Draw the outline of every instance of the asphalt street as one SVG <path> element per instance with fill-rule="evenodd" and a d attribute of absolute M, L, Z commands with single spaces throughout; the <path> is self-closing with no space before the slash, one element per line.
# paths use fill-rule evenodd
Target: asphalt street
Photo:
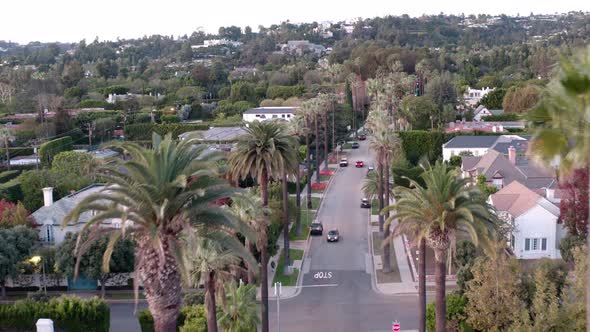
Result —
<path fill-rule="evenodd" d="M 367 210 L 360 208 L 362 181 L 367 173 L 367 164 L 371 164 L 368 141 L 360 142 L 360 148 L 352 151 L 348 156 L 349 166 L 338 170 L 326 196 L 318 217 L 324 226 L 324 232 L 337 227 L 342 237 L 341 241 L 334 243 L 327 243 L 325 236 L 315 236 L 312 241 L 305 266 L 309 264 L 309 271 L 303 275 L 303 289 L 299 295 L 290 299 L 280 301 L 280 331 L 285 332 L 308 331 L 370 332 L 383 331 L 391 331 L 392 321 L 398 321 L 401 325 L 402 330 L 413 330 L 418 328 L 417 296 L 385 296 L 374 292 L 371 286 L 371 277 L 366 270 L 365 260 L 370 259 L 367 238 Z M 271 301 L 270 322 L 272 331 L 278 331 L 276 301 Z M 355 168 L 354 164 L 358 159 L 365 162 L 365 168 Z"/>

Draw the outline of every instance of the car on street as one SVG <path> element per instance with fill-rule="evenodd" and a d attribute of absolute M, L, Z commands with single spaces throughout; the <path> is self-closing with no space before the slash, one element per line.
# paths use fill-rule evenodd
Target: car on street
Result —
<path fill-rule="evenodd" d="M 339 233 L 340 232 L 336 229 L 332 229 L 334 230 L 330 230 L 327 235 L 327 242 L 338 242 L 340 238 Z"/>
<path fill-rule="evenodd" d="M 318 222 L 315 222 L 310 225 L 310 235 L 320 235 L 320 237 L 323 233 L 323 228 L 322 224 Z"/>
<path fill-rule="evenodd" d="M 366 140 L 366 138 L 367 138 L 365 134 L 361 134 L 358 136 L 358 140 L 362 140 L 360 141 Z"/>
<path fill-rule="evenodd" d="M 357 168 L 363 168 L 364 166 L 364 162 L 362 161 L 356 161 L 355 166 Z"/>
<path fill-rule="evenodd" d="M 367 169 L 367 173 L 369 173 L 374 170 L 374 166 L 373 165 L 369 165 Z"/>
<path fill-rule="evenodd" d="M 351 144 L 351 148 L 353 149 L 357 149 L 361 146 L 360 145 L 358 142 L 354 142 Z"/>
<path fill-rule="evenodd" d="M 341 167 L 346 167 L 348 166 L 348 162 L 347 158 L 341 158 L 339 165 Z"/>
<path fill-rule="evenodd" d="M 367 198 L 362 198 L 361 201 L 361 208 L 371 208 L 371 204 Z"/>

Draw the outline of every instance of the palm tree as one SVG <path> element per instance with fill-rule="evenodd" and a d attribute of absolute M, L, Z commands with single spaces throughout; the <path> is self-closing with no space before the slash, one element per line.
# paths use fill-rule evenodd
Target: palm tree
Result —
<path fill-rule="evenodd" d="M 328 168 L 328 164 L 327 160 L 328 154 L 328 142 L 329 138 L 328 123 L 328 113 L 333 112 L 334 102 L 331 96 L 326 94 L 321 94 L 319 98 L 320 98 L 320 106 L 321 104 L 320 111 L 321 117 L 323 121 L 324 131 L 324 158 L 326 161 L 324 169 L 327 170 Z"/>
<path fill-rule="evenodd" d="M 553 166 L 559 166 L 560 172 L 564 175 L 577 168 L 590 168 L 590 114 L 588 110 L 590 103 L 590 46 L 578 53 L 572 60 L 563 60 L 559 73 L 547 86 L 544 96 L 539 105 L 531 112 L 529 117 L 536 131 L 531 144 L 533 153 L 542 161 Z M 586 318 L 587 330 L 590 330 L 590 296 L 586 296 Z M 590 282 L 588 282 L 588 294 L 590 294 Z M 590 216 L 587 224 L 590 230 Z M 590 246 L 590 236 L 587 242 Z M 590 190 L 590 181 L 587 185 Z M 590 263 L 590 254 L 587 259 Z M 590 197 L 588 204 L 590 208 Z M 588 278 L 590 281 L 590 270 Z"/>
<path fill-rule="evenodd" d="M 297 153 L 297 159 L 298 163 L 297 168 L 295 173 L 296 189 L 296 205 L 297 209 L 296 222 L 296 234 L 300 235 L 302 231 L 301 226 L 301 199 L 300 176 L 300 171 L 299 167 L 300 157 L 298 150 Z M 290 130 L 298 139 L 303 132 L 306 136 L 306 143 L 308 143 L 308 135 L 306 126 L 305 121 L 305 117 L 300 114 L 296 114 L 296 116 L 291 120 L 290 125 Z M 311 192 L 311 188 L 309 188 L 310 194 Z M 306 150 L 308 150 L 307 147 L 306 145 Z"/>
<path fill-rule="evenodd" d="M 184 262 L 188 277 L 190 287 L 198 288 L 202 284 L 205 289 L 205 301 L 207 321 L 207 330 L 215 332 L 218 330 L 217 323 L 216 289 L 223 290 L 223 284 L 235 278 L 228 270 L 237 268 L 240 262 L 240 257 L 245 258 L 250 262 L 255 261 L 253 257 L 244 247 L 231 249 L 224 247 L 223 243 L 228 240 L 229 235 L 225 233 L 217 233 L 218 237 L 214 240 L 202 235 L 203 229 L 200 233 L 194 232 L 185 237 L 185 245 L 187 249 L 184 256 Z"/>
<path fill-rule="evenodd" d="M 469 179 L 459 179 L 457 170 L 448 168 L 446 164 L 438 161 L 432 168 L 426 169 L 422 175 L 426 188 L 410 178 L 411 188 L 401 187 L 394 187 L 394 194 L 398 198 L 396 204 L 388 207 L 382 212 L 391 211 L 395 212 L 387 221 L 387 227 L 397 218 L 398 222 L 390 237 L 395 237 L 404 232 L 416 232 L 418 241 L 424 238 L 429 246 L 434 250 L 435 256 L 436 306 L 436 332 L 446 332 L 446 270 L 445 263 L 447 251 L 456 238 L 457 232 L 466 233 L 476 245 L 481 244 L 490 249 L 491 240 L 494 236 L 493 230 L 498 223 L 492 208 L 483 198 L 480 189 L 476 186 L 469 186 Z"/>
<path fill-rule="evenodd" d="M 307 208 L 310 209 L 312 208 L 311 193 L 311 180 L 312 174 L 310 154 L 310 142 L 311 124 L 311 120 L 313 117 L 313 111 L 315 107 L 316 100 L 312 99 L 302 103 L 301 107 L 299 110 L 300 115 L 304 118 L 305 124 L 305 131 L 306 157 L 307 179 Z"/>
<path fill-rule="evenodd" d="M 227 286 L 226 295 L 226 302 L 222 307 L 223 311 L 220 312 L 218 321 L 221 328 L 226 332 L 245 332 L 256 331 L 259 321 L 257 310 L 256 295 L 256 288 L 252 285 L 248 285 L 240 284 L 237 288 L 235 283 L 231 283 Z"/>
<path fill-rule="evenodd" d="M 320 157 L 319 142 L 320 138 L 319 133 L 319 123 L 322 113 L 322 104 L 320 100 L 316 99 L 314 103 L 315 108 L 312 108 L 312 112 L 315 130 L 315 143 L 316 165 L 316 183 L 319 184 L 320 182 L 320 171 L 321 163 L 322 159 Z"/>
<path fill-rule="evenodd" d="M 5 148 L 6 157 L 7 163 L 7 169 L 10 170 L 10 149 L 9 139 L 13 138 L 13 134 L 12 132 L 9 128 L 5 126 L 1 126 L 0 129 L 0 140 L 4 146 Z"/>
<path fill-rule="evenodd" d="M 290 148 L 290 150 L 286 150 L 281 154 L 282 162 L 281 177 L 282 175 L 282 194 L 283 224 L 284 256 L 284 261 L 285 267 L 284 271 L 288 270 L 287 268 L 290 264 L 290 258 L 289 251 L 290 253 L 289 234 L 289 226 L 288 195 L 288 174 L 298 173 L 298 142 L 295 137 L 285 133 L 285 140 Z M 286 128 L 283 129 L 286 131 Z"/>
<path fill-rule="evenodd" d="M 268 183 L 270 178 L 277 178 L 281 176 L 285 164 L 285 160 L 289 159 L 288 155 L 292 154 L 293 137 L 288 134 L 282 125 L 276 122 L 254 122 L 245 128 L 246 133 L 238 140 L 236 147 L 231 153 L 228 161 L 230 166 L 231 173 L 243 179 L 249 176 L 256 178 L 259 184 L 263 207 L 268 207 Z M 268 258 L 266 245 L 263 241 L 259 247 L 262 266 L 261 270 L 262 332 L 268 332 Z M 261 241 L 260 236 L 263 235 L 259 233 L 259 241 Z"/>
<path fill-rule="evenodd" d="M 206 153 L 206 147 L 198 144 L 197 137 L 190 137 L 178 143 L 168 134 L 164 139 L 154 133 L 151 150 L 130 142 L 110 143 L 108 147 L 120 150 L 130 156 L 130 160 L 119 160 L 116 164 L 102 166 L 99 170 L 100 177 L 108 181 L 102 190 L 83 199 L 64 219 L 62 226 L 78 222 L 81 216 L 92 214 L 80 234 L 90 231 L 88 239 L 78 245 L 76 272 L 81 256 L 90 244 L 105 234 L 111 234 L 103 262 L 103 269 L 108 272 L 110 258 L 117 240 L 128 236 L 133 239 L 135 246 L 136 296 L 138 289 L 138 280 L 142 281 L 147 302 L 154 319 L 155 331 L 160 332 L 174 331 L 181 304 L 181 273 L 184 269 L 182 259 L 185 248 L 182 235 L 204 226 L 222 232 L 238 231 L 248 238 L 254 238 L 252 232 L 241 222 L 214 204 L 221 199 L 231 196 L 233 189 L 219 176 L 215 162 L 220 159 L 218 154 Z M 121 228 L 102 227 L 102 222 L 111 222 L 121 219 Z M 242 245 L 236 239 L 232 246 Z"/>

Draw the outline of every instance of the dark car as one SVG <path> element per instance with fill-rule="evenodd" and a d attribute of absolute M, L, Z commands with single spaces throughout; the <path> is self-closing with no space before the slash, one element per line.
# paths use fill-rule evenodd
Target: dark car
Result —
<path fill-rule="evenodd" d="M 371 208 L 371 204 L 367 198 L 363 198 L 361 201 L 361 208 Z"/>
<path fill-rule="evenodd" d="M 358 140 L 362 140 L 360 141 L 366 140 L 366 138 L 367 138 L 365 134 L 361 134 L 358 136 Z"/>
<path fill-rule="evenodd" d="M 330 242 L 338 242 L 340 238 L 338 230 L 330 230 L 327 235 L 327 241 Z"/>
<path fill-rule="evenodd" d="M 323 227 L 321 223 L 320 223 L 315 222 L 310 225 L 310 235 L 322 235 L 323 233 Z"/>
<path fill-rule="evenodd" d="M 351 146 L 353 150 L 354 149 L 358 149 L 360 146 L 361 145 L 357 142 L 353 142 Z"/>
<path fill-rule="evenodd" d="M 364 166 L 364 162 L 362 161 L 356 161 L 355 166 L 357 168 L 363 168 Z"/>

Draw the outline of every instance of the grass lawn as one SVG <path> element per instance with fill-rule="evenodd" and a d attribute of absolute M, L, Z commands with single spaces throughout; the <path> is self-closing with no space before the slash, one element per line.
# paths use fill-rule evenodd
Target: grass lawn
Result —
<path fill-rule="evenodd" d="M 276 272 L 273 281 L 273 286 L 275 282 L 281 282 L 282 286 L 295 286 L 297 282 L 299 271 L 298 269 L 293 269 L 293 273 L 290 275 L 283 275 L 284 265 L 284 255 L 281 253 Z M 290 249 L 289 253 L 292 261 L 296 259 L 301 259 L 303 255 L 303 251 L 296 249 Z"/>
<path fill-rule="evenodd" d="M 352 149 L 352 143 L 346 143 L 344 144 L 343 145 L 343 149 Z"/>
<path fill-rule="evenodd" d="M 302 213 L 304 213 L 307 208 L 307 203 L 306 194 L 302 192 L 301 199 L 301 205 Z M 311 197 L 312 206 L 312 210 L 313 210 L 317 209 L 319 205 L 320 199 L 319 197 Z M 290 202 L 295 205 L 296 197 L 291 196 L 293 197 L 289 197 Z"/>
<path fill-rule="evenodd" d="M 396 258 L 393 242 L 390 247 L 390 259 L 391 267 L 392 271 L 389 273 L 385 273 L 381 270 L 376 270 L 377 274 L 377 283 L 386 283 L 401 282 L 401 278 Z M 382 253 L 381 244 L 382 240 L 381 240 L 379 232 L 373 232 L 373 249 L 375 253 Z"/>
<path fill-rule="evenodd" d="M 320 177 L 320 181 L 322 182 L 329 181 L 331 177 L 332 176 L 326 175 L 321 175 Z"/>
<path fill-rule="evenodd" d="M 373 199 L 371 207 L 372 211 L 372 215 L 378 215 L 379 213 L 379 203 L 377 199 Z"/>
<path fill-rule="evenodd" d="M 301 235 L 297 236 L 296 233 L 296 225 L 294 224 L 291 229 L 289 235 L 289 239 L 292 240 L 306 240 L 309 234 L 309 226 L 313 220 L 315 212 L 314 210 L 309 210 L 309 215 L 306 208 L 302 208 L 301 213 L 301 218 L 302 230 Z"/>

